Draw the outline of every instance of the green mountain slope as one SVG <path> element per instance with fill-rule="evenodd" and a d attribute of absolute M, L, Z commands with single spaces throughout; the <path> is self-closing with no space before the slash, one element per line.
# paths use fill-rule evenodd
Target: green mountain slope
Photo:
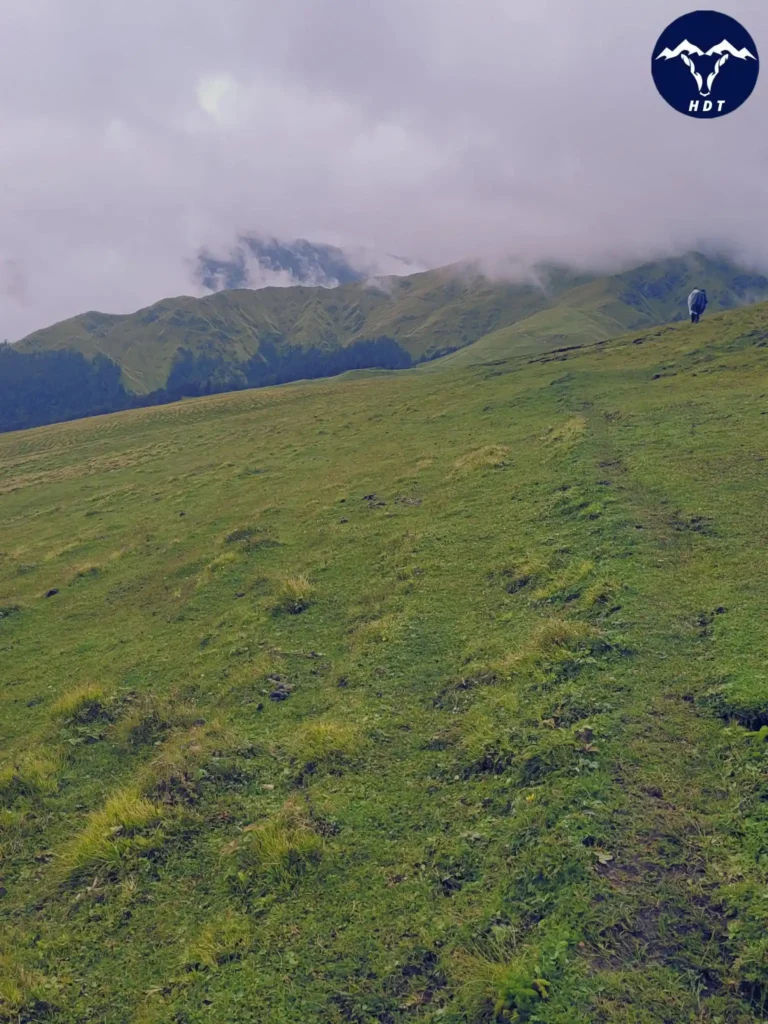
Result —
<path fill-rule="evenodd" d="M 504 356 L 513 351 L 522 355 L 534 353 L 547 346 L 555 347 L 587 343 L 612 337 L 624 330 L 637 329 L 686 318 L 686 298 L 695 287 L 706 287 L 712 311 L 762 301 L 767 297 L 766 286 L 768 282 L 763 276 L 745 272 L 727 261 L 717 260 L 691 253 L 682 258 L 662 260 L 614 276 L 601 278 L 581 284 L 560 294 L 555 304 L 507 327 L 491 332 L 470 348 L 447 357 L 456 365 L 469 365 Z"/>
<path fill-rule="evenodd" d="M 103 353 L 121 367 L 125 387 L 139 395 L 165 386 L 181 348 L 234 367 L 247 361 L 269 343 L 280 352 L 290 348 L 334 350 L 364 339 L 391 337 L 416 361 L 475 344 L 473 349 L 455 358 L 458 364 L 506 354 L 508 347 L 530 352 L 544 345 L 608 337 L 623 329 L 667 321 L 685 314 L 685 297 L 696 284 L 708 288 L 712 311 L 768 297 L 768 281 L 729 263 L 691 254 L 685 257 L 653 263 L 616 276 L 597 278 L 555 267 L 542 268 L 543 286 L 504 283 L 454 266 L 404 278 L 389 278 L 376 287 L 355 283 L 331 289 L 301 287 L 227 291 L 202 298 L 167 299 L 132 315 L 117 316 L 89 313 L 32 334 L 18 344 L 21 352 L 69 348 L 90 356 Z"/>
<path fill-rule="evenodd" d="M 217 396 L 0 436 L 0 1017 L 2 1021 L 272 1024 L 375 1022 L 597 1024 L 763 1021 L 768 1003 L 768 741 L 765 533 L 768 304 L 583 346 L 478 366 L 319 381 Z"/>
<path fill-rule="evenodd" d="M 456 268 L 446 268 L 406 278 L 388 278 L 380 287 L 352 284 L 333 289 L 300 287 L 226 291 L 199 299 L 183 298 L 165 300 L 132 315 L 113 317 L 90 313 L 37 332 L 18 343 L 24 352 L 69 347 L 90 356 L 101 352 L 122 367 L 125 385 L 135 392 L 146 392 L 165 385 L 179 347 L 213 354 L 231 362 L 241 362 L 255 354 L 266 340 L 278 346 L 335 348 L 363 338 L 394 337 L 415 360 L 467 344 L 499 325 L 525 317 L 551 301 L 549 295 L 533 285 L 498 284 Z M 560 272 L 552 283 L 553 295 L 580 278 Z"/>

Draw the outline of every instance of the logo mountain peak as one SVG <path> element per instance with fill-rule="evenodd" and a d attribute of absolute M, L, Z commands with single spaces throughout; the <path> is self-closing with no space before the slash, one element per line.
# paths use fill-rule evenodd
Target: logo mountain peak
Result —
<path fill-rule="evenodd" d="M 657 42 L 652 60 L 652 74 L 658 90 L 666 101 L 679 112 L 696 117 L 715 117 L 730 113 L 744 103 L 754 89 L 759 71 L 757 49 L 751 36 L 735 19 L 715 11 L 697 11 L 677 19 L 662 34 Z"/>

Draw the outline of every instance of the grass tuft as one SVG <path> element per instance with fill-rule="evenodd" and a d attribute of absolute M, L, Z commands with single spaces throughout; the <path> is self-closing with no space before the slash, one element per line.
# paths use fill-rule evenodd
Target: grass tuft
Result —
<path fill-rule="evenodd" d="M 593 610 L 597 612 L 602 611 L 617 600 L 621 589 L 620 584 L 613 580 L 604 578 L 600 578 L 592 583 L 583 591 L 580 602 L 581 606 L 588 611 Z"/>
<path fill-rule="evenodd" d="M 500 574 L 504 580 L 504 586 L 508 593 L 517 593 L 525 588 L 538 583 L 544 579 L 549 570 L 548 563 L 542 559 L 534 558 L 529 558 L 518 563 L 514 563 L 503 568 Z"/>
<path fill-rule="evenodd" d="M 71 580 L 94 578 L 98 576 L 101 572 L 103 568 L 99 565 L 91 564 L 86 564 L 74 567 L 71 573 Z"/>
<path fill-rule="evenodd" d="M 545 602 L 559 602 L 568 603 L 580 596 L 586 585 L 587 580 L 594 570 L 594 562 L 590 560 L 572 563 L 560 571 L 553 573 L 551 577 L 542 583 L 531 595 L 534 601 Z"/>
<path fill-rule="evenodd" d="M 282 580 L 277 589 L 272 610 L 276 613 L 299 614 L 308 608 L 312 602 L 313 596 L 313 587 L 309 579 L 304 575 L 297 575 Z"/>
<path fill-rule="evenodd" d="M 230 551 L 219 555 L 209 563 L 204 571 L 204 575 L 213 575 L 231 567 L 238 562 L 238 553 Z"/>
<path fill-rule="evenodd" d="M 500 444 L 490 444 L 469 452 L 455 460 L 454 467 L 458 472 L 470 472 L 476 470 L 489 468 L 496 469 L 506 468 L 510 464 L 508 446 Z"/>
<path fill-rule="evenodd" d="M 214 970 L 224 963 L 242 958 L 249 949 L 253 941 L 253 931 L 249 918 L 230 909 L 203 925 L 192 941 L 184 946 L 180 959 L 179 966 L 187 970 L 198 970 L 203 969 Z"/>
<path fill-rule="evenodd" d="M 457 953 L 455 963 L 462 979 L 461 986 L 462 999 L 470 1014 L 468 1018 L 477 1024 L 496 1024 L 500 1022 L 513 1022 L 517 1024 L 542 1019 L 539 1015 L 549 996 L 550 983 L 539 976 L 535 966 L 530 961 L 530 957 L 518 957 L 504 958 L 501 948 L 485 953 L 478 951 L 472 954 Z"/>
<path fill-rule="evenodd" d="M 105 690 L 97 684 L 86 683 L 62 695 L 54 704 L 51 709 L 51 716 L 62 721 L 82 723 L 93 721 L 103 715 L 107 700 Z"/>
<path fill-rule="evenodd" d="M 162 806 L 141 796 L 134 788 L 124 788 L 112 794 L 102 808 L 90 814 L 86 825 L 58 854 L 55 873 L 58 881 L 74 883 L 96 875 L 105 875 L 112 877 L 120 872 L 127 862 L 148 853 L 155 846 L 158 826 L 163 818 Z"/>
<path fill-rule="evenodd" d="M 141 787 L 144 794 L 164 803 L 175 804 L 197 802 L 207 781 L 215 785 L 240 780 L 242 771 L 231 756 L 238 748 L 237 739 L 232 731 L 224 728 L 216 721 L 206 724 L 172 732 L 162 744 L 157 754 L 141 773 Z"/>
<path fill-rule="evenodd" d="M 57 983 L 40 972 L 24 965 L 15 952 L 10 947 L 10 938 L 0 946 L 0 1021 L 10 1024 L 24 1024 L 46 1019 L 52 1008 L 52 1001 L 58 988 Z"/>
<path fill-rule="evenodd" d="M 288 800 L 275 817 L 265 822 L 248 827 L 242 838 L 227 852 L 236 854 L 237 869 L 234 878 L 238 886 L 247 889 L 262 883 L 265 888 L 292 889 L 305 873 L 320 862 L 324 849 L 324 842 L 314 829 L 310 817 L 296 800 Z"/>
<path fill-rule="evenodd" d="M 540 670 L 550 671 L 576 669 L 580 658 L 588 656 L 593 645 L 600 640 L 596 628 L 582 621 L 560 618 L 554 616 L 546 619 L 533 629 L 527 641 L 514 652 L 503 658 L 493 666 L 494 671 L 507 676 Z"/>
<path fill-rule="evenodd" d="M 18 799 L 24 797 L 41 797 L 53 795 L 58 791 L 58 775 L 63 763 L 61 756 L 55 752 L 45 752 L 37 755 L 27 754 L 18 761 L 0 768 L 0 807 L 9 807 Z"/>
<path fill-rule="evenodd" d="M 126 703 L 126 712 L 115 724 L 112 731 L 112 739 L 116 744 L 134 748 L 160 742 L 174 728 L 190 728 L 197 724 L 204 724 L 200 711 L 194 705 L 179 699 L 173 694 L 162 696 L 148 693 Z"/>
<path fill-rule="evenodd" d="M 579 441 L 586 431 L 587 427 L 587 419 L 581 415 L 575 415 L 562 424 L 550 427 L 544 438 L 546 444 L 568 449 L 572 447 Z"/>
<path fill-rule="evenodd" d="M 358 761 L 366 746 L 366 738 L 358 725 L 325 720 L 306 723 L 299 727 L 291 737 L 289 748 L 302 773 L 310 773 L 321 769 L 332 772 L 339 772 Z"/>

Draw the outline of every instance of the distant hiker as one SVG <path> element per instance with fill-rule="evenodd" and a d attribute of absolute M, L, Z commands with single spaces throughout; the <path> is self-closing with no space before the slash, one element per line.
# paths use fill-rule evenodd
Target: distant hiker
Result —
<path fill-rule="evenodd" d="M 705 311 L 707 304 L 707 298 L 705 289 L 694 289 L 688 297 L 688 307 L 692 323 L 698 323 L 701 315 Z"/>

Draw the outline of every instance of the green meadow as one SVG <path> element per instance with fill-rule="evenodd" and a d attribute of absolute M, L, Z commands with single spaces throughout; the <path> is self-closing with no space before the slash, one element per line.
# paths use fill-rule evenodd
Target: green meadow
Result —
<path fill-rule="evenodd" d="M 768 1017 L 768 487 L 768 306 L 761 305 L 538 356 L 495 344 L 491 361 L 434 364 L 402 373 L 373 372 L 192 400 L 0 436 L 0 1021 L 110 1024 L 359 1024 L 523 1022 L 554 1024 L 747 1024 Z"/>

